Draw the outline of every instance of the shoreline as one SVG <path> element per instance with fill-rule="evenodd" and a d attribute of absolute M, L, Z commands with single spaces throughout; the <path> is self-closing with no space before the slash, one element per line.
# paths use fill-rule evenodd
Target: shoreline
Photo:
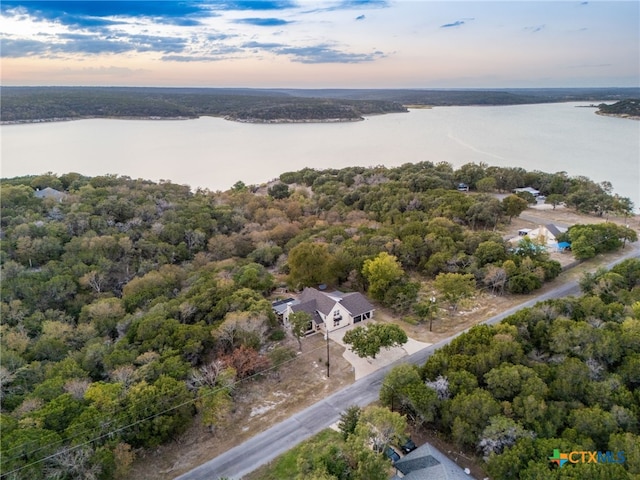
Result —
<path fill-rule="evenodd" d="M 283 124 L 306 123 L 341 123 L 360 122 L 365 120 L 364 116 L 356 118 L 338 118 L 316 119 L 248 119 L 236 118 L 229 116 L 199 115 L 201 116 L 187 117 L 182 116 L 176 117 L 146 116 L 146 117 L 121 116 L 123 117 L 105 116 L 71 117 L 56 117 L 49 119 L 16 120 L 4 121 L 0 121 L 0 126 L 9 125 L 28 125 L 44 123 L 69 122 L 74 121 L 98 119 L 124 120 L 159 121 L 194 120 L 204 117 L 221 118 L 227 121 L 252 124 Z M 388 112 L 392 114 L 397 112 Z M 379 114 L 384 115 L 385 113 Z"/>
<path fill-rule="evenodd" d="M 151 120 L 156 120 L 160 121 L 167 120 L 190 120 L 199 118 L 201 117 L 187 117 L 183 116 L 173 117 L 149 116 L 144 117 L 132 116 L 88 116 L 84 117 L 56 117 L 48 119 L 40 119 L 0 121 L 0 126 L 7 125 L 27 125 L 43 123 L 68 122 L 83 120 L 101 119 L 122 120 L 140 120 L 144 121 Z"/>
<path fill-rule="evenodd" d="M 598 111 L 594 112 L 598 115 L 602 116 L 618 118 L 640 121 L 640 116 L 631 115 L 627 114 L 618 114 L 606 113 Z"/>

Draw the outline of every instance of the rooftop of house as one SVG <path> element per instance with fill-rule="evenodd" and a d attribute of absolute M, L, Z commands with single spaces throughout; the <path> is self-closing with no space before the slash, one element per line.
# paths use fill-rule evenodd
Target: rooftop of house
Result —
<path fill-rule="evenodd" d="M 275 312 L 280 315 L 284 314 L 287 308 L 288 304 L 295 302 L 298 303 L 296 302 L 298 301 L 291 297 L 288 298 L 279 300 L 272 302 L 272 307 Z"/>
<path fill-rule="evenodd" d="M 325 292 L 320 291 L 314 288 L 305 288 L 300 296 L 300 304 L 315 301 L 315 309 L 325 315 L 329 314 L 338 301 L 352 316 L 362 315 L 367 312 L 374 310 L 373 306 L 364 295 L 358 292 L 353 292 L 345 293 L 337 291 Z"/>
<path fill-rule="evenodd" d="M 465 470 L 429 443 L 425 443 L 395 463 L 397 474 L 393 476 L 391 480 L 474 480 L 472 476 L 466 473 Z"/>
<path fill-rule="evenodd" d="M 47 188 L 35 190 L 34 195 L 38 198 L 53 198 L 59 201 L 65 198 L 68 194 L 64 192 L 59 191 L 50 187 L 45 187 Z"/>

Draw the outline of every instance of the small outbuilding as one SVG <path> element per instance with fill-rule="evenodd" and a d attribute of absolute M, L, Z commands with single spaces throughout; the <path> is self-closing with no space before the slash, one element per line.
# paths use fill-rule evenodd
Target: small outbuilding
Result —
<path fill-rule="evenodd" d="M 47 187 L 42 190 L 38 189 L 34 192 L 35 197 L 42 199 L 53 199 L 58 202 L 62 202 L 68 195 L 67 193 L 59 191 L 50 187 Z"/>
<path fill-rule="evenodd" d="M 523 187 L 521 188 L 517 188 L 513 190 L 513 193 L 528 193 L 534 196 L 534 197 L 538 197 L 540 195 L 540 191 L 531 187 Z"/>

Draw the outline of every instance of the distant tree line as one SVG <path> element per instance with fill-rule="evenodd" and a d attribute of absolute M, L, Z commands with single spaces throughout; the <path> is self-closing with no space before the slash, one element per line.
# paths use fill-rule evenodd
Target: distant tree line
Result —
<path fill-rule="evenodd" d="M 3 122 L 20 122 L 91 118 L 193 118 L 204 115 L 225 117 L 235 120 L 251 122 L 292 121 L 356 120 L 366 115 L 408 111 L 403 105 L 425 105 L 438 106 L 461 105 L 512 105 L 556 102 L 604 100 L 626 98 L 639 98 L 640 88 L 563 89 L 446 90 L 406 90 L 348 89 L 342 90 L 186 88 L 114 87 L 7 87 L 2 89 L 1 117 Z"/>
<path fill-rule="evenodd" d="M 323 120 L 359 120 L 365 115 L 407 111 L 400 103 L 382 100 L 345 100 L 326 98 L 307 98 L 260 90 L 182 89 L 69 87 L 3 87 L 2 122 L 21 122 L 43 120 L 94 118 L 193 118 L 201 116 L 216 116 L 248 122 Z"/>

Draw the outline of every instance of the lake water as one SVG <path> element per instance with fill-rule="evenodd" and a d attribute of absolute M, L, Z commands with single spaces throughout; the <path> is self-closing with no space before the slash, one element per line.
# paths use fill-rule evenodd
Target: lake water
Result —
<path fill-rule="evenodd" d="M 1 127 L 1 176 L 5 177 L 52 172 L 60 174 L 73 171 L 92 176 L 110 173 L 157 181 L 162 179 L 212 190 L 226 190 L 239 180 L 249 184 L 260 184 L 277 177 L 280 173 L 309 167 L 318 169 L 382 165 L 390 167 L 418 161 L 449 162 L 455 167 L 471 162 L 502 166 L 515 166 L 548 172 L 566 171 L 569 176 L 584 175 L 598 182 L 609 180 L 613 185 L 615 193 L 632 198 L 637 210 L 640 205 L 640 122 L 596 115 L 593 108 L 576 108 L 576 103 L 489 107 L 444 107 L 371 117 L 362 122 L 302 124 L 244 124 L 208 117 L 191 120 L 123 120 L 97 119 L 41 124 L 7 125 Z"/>

